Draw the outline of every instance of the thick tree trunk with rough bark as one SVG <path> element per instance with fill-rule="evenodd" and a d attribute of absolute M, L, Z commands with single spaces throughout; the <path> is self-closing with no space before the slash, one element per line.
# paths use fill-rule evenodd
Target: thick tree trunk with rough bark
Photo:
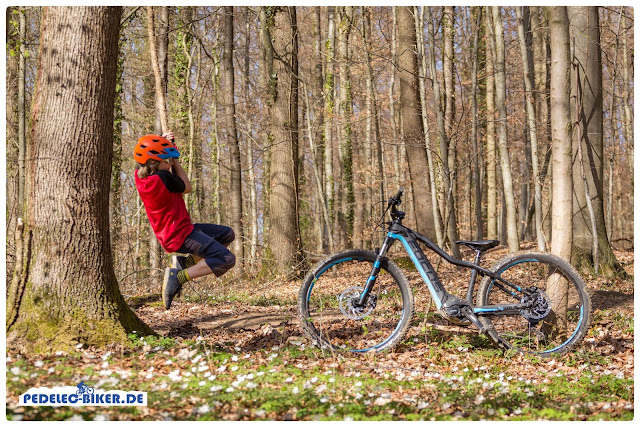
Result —
<path fill-rule="evenodd" d="M 298 217 L 298 176 L 297 172 L 298 152 L 298 76 L 298 42 L 296 12 L 295 7 L 272 7 L 273 19 L 273 45 L 274 55 L 272 89 L 271 125 L 273 141 L 271 148 L 270 185 L 270 249 L 279 272 L 288 273 L 302 261 L 302 253 Z M 296 271 L 303 271 L 300 267 Z"/>
<path fill-rule="evenodd" d="M 233 28 L 234 16 L 233 6 L 226 6 L 224 10 L 224 37 L 223 64 L 224 81 L 222 85 L 222 94 L 224 106 L 224 113 L 227 141 L 230 152 L 230 180 L 231 226 L 236 236 L 232 248 L 240 267 L 242 267 L 244 255 L 244 232 L 242 198 L 241 156 L 236 124 L 236 114 L 234 94 L 235 90 L 235 81 L 233 59 L 234 32 Z"/>
<path fill-rule="evenodd" d="M 571 24 L 574 55 L 572 73 L 575 80 L 572 84 L 572 98 L 575 103 L 572 120 L 578 126 L 573 135 L 573 177 L 574 187 L 573 210 L 574 214 L 572 264 L 583 270 L 600 266 L 603 274 L 610 276 L 624 271 L 613 253 L 607 236 L 604 215 L 603 120 L 602 62 L 601 55 L 598 7 L 568 7 L 568 13 Z"/>
<path fill-rule="evenodd" d="M 421 106 L 418 91 L 418 74 L 416 52 L 416 36 L 414 19 L 411 7 L 399 7 L 397 11 L 398 15 L 398 47 L 399 55 L 398 62 L 399 66 L 401 119 L 407 153 L 410 177 L 413 183 L 414 204 L 417 231 L 432 239 L 436 240 L 430 190 L 427 153 L 424 143 L 424 131 L 421 116 Z"/>
<path fill-rule="evenodd" d="M 21 346 L 38 351 L 73 348 L 79 343 L 101 347 L 127 340 L 127 333 L 148 334 L 152 332 L 127 306 L 119 290 L 114 271 L 110 245 L 109 228 L 109 184 L 111 169 L 114 97 L 121 7 L 51 7 L 43 10 L 38 73 L 33 109 L 32 145 L 30 149 L 27 186 L 29 194 L 26 219 L 24 268 L 8 301 L 7 319 L 8 341 L 15 346 Z"/>

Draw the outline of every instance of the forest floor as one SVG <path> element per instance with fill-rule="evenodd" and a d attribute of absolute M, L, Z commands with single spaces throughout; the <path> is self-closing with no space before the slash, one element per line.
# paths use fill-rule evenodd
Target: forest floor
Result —
<path fill-rule="evenodd" d="M 450 325 L 434 312 L 429 299 L 416 294 L 416 320 L 404 342 L 391 352 L 367 355 L 334 355 L 316 348 L 303 336 L 297 320 L 296 300 L 300 282 L 203 281 L 192 285 L 168 312 L 162 308 L 159 294 L 130 296 L 129 304 L 160 336 L 143 339 L 132 334 L 132 348 L 114 348 L 109 351 L 80 347 L 75 352 L 44 355 L 7 354 L 7 418 L 15 420 L 272 420 L 541 420 L 632 420 L 634 415 L 634 300 L 633 279 L 608 281 L 595 277 L 585 277 L 593 305 L 593 323 L 583 343 L 572 353 L 560 358 L 542 358 L 506 353 L 493 347 L 487 339 L 468 329 Z M 73 386 L 81 381 L 98 389 L 147 391 L 148 407 L 18 407 L 18 396 L 32 387 Z M 436 266 L 445 285 L 462 293 L 469 277 L 445 265 Z M 628 273 L 633 275 L 633 252 L 615 251 Z M 507 253 L 503 248 L 487 253 L 487 266 Z M 420 281 L 416 272 L 407 271 L 412 283 Z"/>

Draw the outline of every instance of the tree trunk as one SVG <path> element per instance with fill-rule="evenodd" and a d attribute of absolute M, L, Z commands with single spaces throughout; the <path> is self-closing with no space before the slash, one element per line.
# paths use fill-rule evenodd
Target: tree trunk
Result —
<path fill-rule="evenodd" d="M 160 134 L 169 130 L 168 125 L 166 101 L 168 74 L 167 60 L 168 40 L 168 7 L 160 7 L 159 19 L 160 23 L 157 38 L 155 34 L 155 20 L 153 6 L 147 6 L 147 26 L 150 52 L 155 82 L 155 133 Z M 151 226 L 149 224 L 149 242 L 150 276 L 152 283 L 156 283 L 161 280 L 163 251 L 159 243 Z"/>
<path fill-rule="evenodd" d="M 446 136 L 447 156 L 442 158 L 442 161 L 448 163 L 448 169 L 450 177 L 450 183 L 447 189 L 449 196 L 446 208 L 445 220 L 448 226 L 448 234 L 454 257 L 460 258 L 460 254 L 458 246 L 455 242 L 459 239 L 459 235 L 457 217 L 457 205 L 456 201 L 457 189 L 457 173 L 456 160 L 457 136 L 454 136 L 455 104 L 454 69 L 454 48 L 453 50 L 454 37 L 453 26 L 454 28 L 455 10 L 454 6 L 445 6 L 443 10 L 443 58 L 444 108 L 444 124 Z"/>
<path fill-rule="evenodd" d="M 224 114 L 227 139 L 231 160 L 230 202 L 231 206 L 231 225 L 236 235 L 232 248 L 239 262 L 240 267 L 242 267 L 244 255 L 243 249 L 244 245 L 244 231 L 242 201 L 241 172 L 241 158 L 236 123 L 235 94 L 235 82 L 233 60 L 233 45 L 234 31 L 233 27 L 234 17 L 233 6 L 225 6 L 224 11 L 224 44 L 223 59 L 224 81 L 222 88 L 222 95 L 225 108 Z"/>
<path fill-rule="evenodd" d="M 532 39 L 529 23 L 530 10 L 528 6 L 524 6 L 521 11 L 520 7 L 516 7 L 516 15 L 518 19 L 518 31 L 520 42 L 520 49 L 523 62 L 524 83 L 526 95 L 525 98 L 527 117 L 527 121 L 529 132 L 529 139 L 531 146 L 531 158 L 534 187 L 534 198 L 535 222 L 538 250 L 544 252 L 546 251 L 546 247 L 542 227 L 542 188 L 539 175 L 538 148 L 538 131 L 536 121 L 536 98 L 534 94 L 535 83 L 534 78 L 533 54 Z"/>
<path fill-rule="evenodd" d="M 129 309 L 120 293 L 113 268 L 109 234 L 109 195 L 105 188 L 109 188 L 113 143 L 113 115 L 121 7 L 51 7 L 43 10 L 36 91 L 34 95 L 32 141 L 28 179 L 29 202 L 27 206 L 25 266 L 13 299 L 8 300 L 7 320 L 8 340 L 13 346 L 48 352 L 57 349 L 72 350 L 78 343 L 100 347 L 115 343 L 126 343 L 128 333 L 151 334 L 151 330 Z M 84 58 L 80 67 L 76 58 Z"/>
<path fill-rule="evenodd" d="M 487 167 L 487 239 L 496 239 L 498 236 L 497 186 L 496 165 L 495 126 L 495 81 L 493 61 L 494 53 L 493 32 L 492 15 L 490 7 L 485 7 L 485 17 L 487 32 L 487 36 L 490 42 L 486 44 L 486 104 L 487 116 L 486 120 L 487 124 L 486 137 Z"/>
<path fill-rule="evenodd" d="M 298 176 L 297 172 L 298 152 L 298 79 L 298 64 L 297 60 L 298 44 L 296 9 L 291 7 L 273 7 L 273 47 L 275 60 L 273 64 L 272 95 L 271 119 L 273 142 L 271 148 L 270 185 L 271 189 L 270 198 L 270 248 L 279 272 L 288 273 L 302 270 L 298 265 L 302 260 L 302 253 L 298 217 Z"/>
<path fill-rule="evenodd" d="M 627 146 L 629 151 L 627 157 L 630 169 L 630 173 L 632 185 L 634 181 L 634 153 L 633 112 L 631 108 L 630 93 L 633 90 L 630 84 L 633 76 L 629 77 L 629 70 L 632 69 L 629 65 L 627 41 L 627 35 L 626 12 L 624 8 L 622 10 L 622 26 L 625 30 L 624 35 L 622 38 L 623 62 L 622 72 L 623 70 L 623 94 L 624 116 L 624 133 Z M 631 200 L 631 204 L 633 207 L 633 193 L 632 191 Z"/>
<path fill-rule="evenodd" d="M 247 171 L 249 179 L 249 219 L 251 226 L 251 232 L 249 252 L 249 265 L 251 269 L 255 266 L 257 253 L 258 239 L 258 212 L 256 182 L 256 168 L 253 151 L 253 142 L 254 138 L 249 107 L 252 101 L 250 91 L 250 78 L 251 60 L 250 56 L 251 34 L 251 11 L 249 7 L 245 7 L 245 34 L 244 57 L 243 82 L 243 96 L 245 104 L 245 118 L 247 125 L 246 152 L 247 154 Z"/>
<path fill-rule="evenodd" d="M 444 245 L 444 238 L 440 213 L 438 206 L 436 182 L 436 171 L 434 166 L 433 155 L 436 151 L 432 145 L 430 140 L 427 110 L 426 90 L 425 83 L 427 72 L 427 65 L 426 54 L 424 46 L 424 17 L 425 7 L 422 7 L 422 13 L 419 13 L 417 7 L 414 7 L 414 14 L 416 29 L 417 51 L 419 71 L 419 89 L 421 108 L 421 116 L 424 130 L 425 146 L 427 151 L 427 155 L 429 178 L 431 190 L 431 202 L 434 221 L 434 226 L 437 244 L 441 247 Z"/>
<path fill-rule="evenodd" d="M 502 20 L 499 6 L 492 6 L 493 18 L 495 47 L 496 57 L 495 65 L 496 99 L 499 117 L 499 128 L 498 136 L 500 151 L 500 160 L 503 183 L 504 195 L 507 220 L 507 241 L 510 252 L 515 252 L 519 250 L 519 244 L 516 211 L 512 177 L 508 147 L 507 124 L 506 87 L 505 52 L 504 37 Z"/>
<path fill-rule="evenodd" d="M 572 87 L 572 98 L 576 103 L 574 122 L 578 124 L 578 131 L 574 132 L 573 147 L 573 175 L 574 189 L 573 210 L 574 214 L 573 231 L 572 265 L 584 270 L 594 267 L 598 270 L 598 258 L 603 274 L 609 277 L 624 271 L 613 253 L 607 236 L 604 215 L 603 122 L 602 64 L 600 42 L 598 7 L 569 7 L 568 12 L 573 32 L 574 62 L 576 80 Z M 582 166 L 585 170 L 583 179 Z"/>
<path fill-rule="evenodd" d="M 552 209 L 552 232 L 551 253 L 569 261 L 571 257 L 572 241 L 572 194 L 573 190 L 572 165 L 570 101 L 571 88 L 569 73 L 571 65 L 569 53 L 569 23 L 566 7 L 547 7 L 551 45 L 551 125 L 553 154 L 552 169 L 553 176 Z M 564 280 L 556 280 L 555 275 L 551 275 L 547 291 L 553 303 L 552 310 L 561 317 L 566 313 L 568 282 Z"/>
<path fill-rule="evenodd" d="M 400 87 L 401 120 L 405 145 L 407 153 L 410 178 L 413 184 L 413 204 L 415 212 L 417 231 L 432 239 L 436 239 L 430 190 L 428 163 L 426 148 L 424 142 L 424 131 L 421 116 L 421 105 L 418 93 L 418 74 L 416 52 L 416 39 L 415 24 L 411 7 L 398 7 L 398 49 L 400 53 L 398 59 Z"/>
<path fill-rule="evenodd" d="M 352 247 L 352 239 L 355 239 L 356 247 L 362 247 L 362 217 L 359 218 L 358 229 L 359 238 L 356 238 L 355 222 L 355 195 L 353 171 L 355 162 L 354 157 L 354 146 L 352 124 L 351 125 L 353 107 L 352 102 L 351 80 L 349 63 L 350 59 L 349 49 L 349 42 L 351 30 L 351 23 L 353 16 L 353 6 L 346 6 L 340 9 L 340 17 L 338 37 L 339 83 L 339 102 L 341 150 L 342 176 L 341 184 L 344 191 L 344 220 L 339 222 L 340 234 L 346 237 L 344 244 L 348 247 Z"/>
<path fill-rule="evenodd" d="M 26 63 L 26 21 L 25 10 L 19 12 L 19 40 L 20 44 L 18 76 L 18 169 L 18 216 L 22 218 L 24 214 L 25 196 L 25 175 L 26 133 L 25 93 Z"/>
<path fill-rule="evenodd" d="M 321 10 L 324 9 L 317 5 L 314 9 L 314 25 L 313 29 L 314 51 L 314 74 L 311 80 L 313 122 L 315 131 L 314 139 L 315 145 L 315 169 L 318 174 L 318 178 L 320 182 L 320 191 L 316 196 L 318 208 L 320 211 L 328 213 L 328 207 L 326 201 L 324 170 L 324 116 L 325 100 L 323 94 L 323 87 L 324 77 L 323 66 L 324 62 L 322 30 L 321 21 Z M 318 251 L 324 253 L 329 253 L 330 222 L 325 220 L 323 216 L 316 216 L 315 221 L 317 225 L 319 238 L 318 245 Z"/>
<path fill-rule="evenodd" d="M 384 168 L 381 136 L 375 87 L 376 88 L 371 61 L 371 8 L 365 6 L 363 9 L 363 38 L 365 45 L 366 52 L 367 88 L 367 136 L 370 140 L 366 143 L 370 151 L 375 147 L 376 160 L 370 159 L 371 163 L 375 163 L 378 183 L 378 200 L 384 200 L 385 196 L 384 188 Z M 370 175 L 368 172 L 366 182 L 368 194 L 367 196 L 368 212 L 371 217 L 375 217 L 374 207 L 377 201 L 374 195 L 373 182 L 371 178 L 374 169 L 372 166 Z M 366 158 L 372 157 L 372 154 L 368 154 Z M 381 214 L 383 207 L 381 204 Z"/>
<path fill-rule="evenodd" d="M 324 92 L 324 132 L 323 136 L 324 152 L 325 196 L 328 211 L 333 223 L 335 215 L 334 196 L 333 185 L 334 187 L 333 160 L 333 135 L 332 130 L 335 105 L 334 98 L 334 89 L 335 85 L 334 76 L 335 28 L 335 7 L 329 5 L 327 19 L 327 40 L 325 46 L 325 56 L 326 60 L 325 67 Z M 335 250 L 330 244 L 329 251 Z M 329 229 L 328 232 L 333 234 L 334 230 Z"/>
<path fill-rule="evenodd" d="M 436 69 L 435 46 L 435 35 L 436 31 L 431 12 L 430 7 L 425 7 L 428 30 L 429 62 L 431 77 L 433 84 L 433 94 L 436 111 L 440 142 L 440 158 L 442 170 L 442 189 L 444 193 L 443 201 L 445 201 L 446 208 L 443 217 L 452 251 L 454 257 L 460 258 L 460 252 L 458 246 L 455 242 L 458 240 L 457 231 L 457 225 L 455 219 L 455 209 L 453 193 L 453 181 L 449 166 L 449 136 L 446 131 L 445 116 L 441 102 L 441 94 L 440 85 Z"/>
<path fill-rule="evenodd" d="M 391 44 L 390 48 L 391 52 L 391 61 L 392 67 L 390 73 L 389 96 L 389 106 L 392 134 L 393 142 L 392 140 L 393 154 L 394 176 L 395 192 L 400 186 L 400 165 L 401 163 L 399 149 L 400 144 L 399 137 L 399 124 L 398 115 L 395 107 L 396 103 L 394 95 L 397 70 L 398 66 L 397 49 L 397 7 L 391 7 L 392 11 Z"/>
<path fill-rule="evenodd" d="M 475 193 L 475 208 L 476 230 L 475 238 L 479 240 L 483 238 L 482 205 L 482 189 L 480 175 L 480 148 L 478 130 L 478 108 L 477 103 L 478 81 L 477 77 L 478 71 L 478 52 L 479 34 L 481 29 L 482 15 L 482 7 L 474 7 L 475 18 L 473 46 L 472 67 L 471 77 L 472 81 L 472 92 L 471 96 L 472 100 L 472 140 L 474 153 L 473 154 L 473 177 Z"/>

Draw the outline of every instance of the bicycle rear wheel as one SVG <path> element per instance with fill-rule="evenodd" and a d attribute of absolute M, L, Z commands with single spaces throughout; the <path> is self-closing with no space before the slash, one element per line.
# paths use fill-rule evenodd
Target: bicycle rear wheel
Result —
<path fill-rule="evenodd" d="M 482 306 L 524 303 L 527 298 L 536 300 L 531 309 L 521 311 L 519 315 L 487 315 L 483 313 L 477 313 L 483 323 L 487 326 L 493 325 L 495 330 L 489 332 L 490 338 L 502 348 L 546 356 L 554 354 L 563 354 L 569 351 L 583 339 L 588 329 L 590 321 L 591 304 L 583 282 L 578 273 L 568 263 L 556 256 L 550 254 L 528 253 L 520 253 L 503 258 L 497 262 L 492 271 L 503 279 L 520 288 L 519 290 L 504 286 L 500 289 L 500 282 L 487 277 L 483 281 L 479 289 L 479 302 Z M 530 289 L 537 288 L 528 298 L 521 289 Z"/>
<path fill-rule="evenodd" d="M 392 348 L 400 342 L 406 333 L 414 312 L 413 296 L 409 288 L 408 281 L 396 264 L 387 259 L 383 259 L 374 286 L 364 307 L 358 307 L 354 305 L 363 291 L 371 273 L 377 255 L 371 251 L 353 250 L 334 255 L 319 263 L 307 277 L 301 287 L 298 300 L 299 317 L 304 331 L 316 344 L 324 348 L 356 352 L 382 351 Z"/>

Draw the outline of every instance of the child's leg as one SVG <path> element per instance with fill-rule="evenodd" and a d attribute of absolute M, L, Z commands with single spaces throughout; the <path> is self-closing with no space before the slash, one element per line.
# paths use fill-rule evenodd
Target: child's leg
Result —
<path fill-rule="evenodd" d="M 213 273 L 219 277 L 235 265 L 235 257 L 226 247 L 235 237 L 232 229 L 228 227 L 211 224 L 194 224 L 194 230 L 186 239 L 180 252 L 190 253 L 194 258 L 198 257 L 203 260 L 185 270 L 188 280 Z"/>
<path fill-rule="evenodd" d="M 194 229 L 201 232 L 206 234 L 211 237 L 224 246 L 228 247 L 230 243 L 235 240 L 235 234 L 233 230 L 229 227 L 221 225 L 215 224 L 197 223 L 199 224 L 194 224 Z"/>

